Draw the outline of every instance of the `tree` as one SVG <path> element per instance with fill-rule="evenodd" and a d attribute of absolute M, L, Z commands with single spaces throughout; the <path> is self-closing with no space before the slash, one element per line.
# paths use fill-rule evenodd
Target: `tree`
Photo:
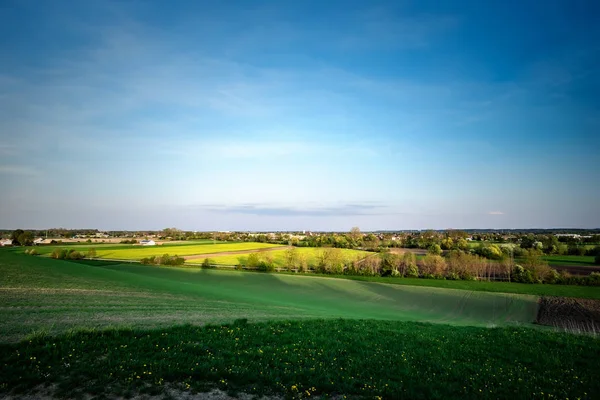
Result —
<path fill-rule="evenodd" d="M 14 231 L 13 231 L 11 235 L 11 239 L 13 243 L 13 245 L 20 245 L 19 239 L 20 237 L 24 232 L 22 229 L 18 229 Z"/>
<path fill-rule="evenodd" d="M 399 271 L 402 276 L 409 276 L 409 272 L 412 271 L 416 270 L 416 258 L 415 254 L 409 251 L 407 251 L 402 255 L 402 259 L 400 265 L 400 271 Z M 418 275 L 418 270 L 417 272 L 417 277 Z"/>
<path fill-rule="evenodd" d="M 460 250 L 464 251 L 468 251 L 469 249 L 469 245 L 468 241 L 464 238 L 462 238 L 457 241 L 457 246 Z"/>
<path fill-rule="evenodd" d="M 297 248 L 290 248 L 285 251 L 285 267 L 289 269 L 293 269 L 296 268 L 298 261 L 298 252 Z"/>
<path fill-rule="evenodd" d="M 360 227 L 352 227 L 350 234 L 351 239 L 356 243 L 360 241 L 362 237 L 362 234 L 359 228 Z"/>
<path fill-rule="evenodd" d="M 429 254 L 423 258 L 421 262 L 421 272 L 426 276 L 432 276 L 439 277 L 444 275 L 447 266 L 445 260 L 441 256 Z"/>
<path fill-rule="evenodd" d="M 428 254 L 433 255 L 440 255 L 442 252 L 441 246 L 438 244 L 433 244 L 428 247 Z"/>
<path fill-rule="evenodd" d="M 23 231 L 22 229 L 18 229 L 14 231 L 13 231 L 11 235 L 11 238 L 13 242 L 13 245 L 29 246 L 33 244 L 33 239 L 34 237 L 32 232 L 28 231 Z"/>
<path fill-rule="evenodd" d="M 97 252 L 95 248 L 90 248 L 86 254 L 87 258 L 95 258 L 97 256 Z"/>
<path fill-rule="evenodd" d="M 441 244 L 441 248 L 445 250 L 449 250 L 453 248 L 454 246 L 454 241 L 449 237 L 442 239 Z"/>

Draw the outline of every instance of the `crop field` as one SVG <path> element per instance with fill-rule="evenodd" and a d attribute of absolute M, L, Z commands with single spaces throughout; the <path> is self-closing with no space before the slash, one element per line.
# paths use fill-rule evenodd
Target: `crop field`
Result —
<path fill-rule="evenodd" d="M 67 261 L 24 255 L 10 249 L 0 249 L 0 396 L 9 391 L 31 393 L 31 388 L 47 385 L 56 397 L 80 397 L 87 394 L 112 397 L 205 391 L 217 388 L 233 395 L 238 392 L 305 398 L 326 395 L 372 396 L 439 399 L 466 398 L 597 398 L 600 394 L 600 384 L 595 375 L 600 365 L 600 341 L 594 337 L 556 332 L 552 328 L 535 325 L 538 306 L 538 296 L 403 285 L 311 276 L 150 266 L 104 261 Z"/>
<path fill-rule="evenodd" d="M 594 261 L 594 256 L 587 256 L 565 255 L 551 255 L 549 256 L 543 256 L 542 258 L 547 261 L 550 266 L 592 266 L 596 265 Z"/>
<path fill-rule="evenodd" d="M 77 245 L 76 250 L 84 252 L 92 248 L 96 249 L 98 258 L 102 258 L 124 260 L 139 260 L 146 257 L 155 256 L 160 256 L 167 253 L 171 255 L 186 256 L 193 255 L 255 250 L 273 248 L 282 246 L 270 244 L 250 242 L 236 243 L 219 243 L 215 244 L 211 243 L 179 244 L 169 244 L 153 246 L 115 245 L 88 245 L 90 246 Z M 40 246 L 36 248 L 42 255 L 48 255 L 55 249 L 72 248 L 69 246 Z"/>
<path fill-rule="evenodd" d="M 309 248 L 300 247 L 296 248 L 297 254 L 307 258 L 306 259 L 309 266 L 315 265 L 319 256 L 325 250 L 322 248 Z M 248 255 L 217 255 L 209 257 L 212 263 L 218 265 L 235 265 L 239 264 L 239 259 L 247 256 Z M 346 260 L 354 260 L 363 258 L 368 255 L 373 253 L 358 250 L 346 249 L 339 249 L 343 258 Z M 269 256 L 273 257 L 273 261 L 276 267 L 284 267 L 286 263 L 285 262 L 286 250 L 273 250 L 268 252 Z M 193 263 L 198 264 L 202 262 L 205 257 L 186 260 L 187 263 Z"/>
<path fill-rule="evenodd" d="M 190 255 L 207 254 L 238 251 L 242 251 L 262 249 L 266 249 L 281 246 L 277 245 L 262 243 L 247 242 L 243 243 L 208 244 L 190 245 L 168 246 L 139 246 L 134 248 L 122 249 L 97 249 L 98 258 L 133 260 L 138 260 L 145 257 L 158 256 L 168 253 L 172 255 L 186 256 Z"/>
<path fill-rule="evenodd" d="M 72 262 L 7 253 L 2 254 L 0 290 L 3 307 L 0 311 L 0 331 L 5 339 L 17 339 L 36 330 L 44 329 L 57 333 L 76 327 L 96 328 L 110 326 L 150 327 L 178 323 L 224 322 L 243 317 L 253 320 L 263 320 L 293 318 L 337 318 L 407 320 L 486 326 L 530 324 L 536 318 L 537 298 L 533 296 L 453 290 L 441 288 L 425 288 L 325 278 L 244 272 L 148 266 L 101 262 Z"/>

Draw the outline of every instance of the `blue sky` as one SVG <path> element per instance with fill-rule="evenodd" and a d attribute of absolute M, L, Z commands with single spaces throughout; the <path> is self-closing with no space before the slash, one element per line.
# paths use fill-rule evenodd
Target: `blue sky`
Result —
<path fill-rule="evenodd" d="M 103 229 L 160 229 L 170 226 L 193 230 L 305 230 L 394 229 L 600 227 L 600 11 L 597 1 L 456 2 L 214 1 L 52 1 L 3 1 L 0 6 L 0 66 L 0 226 L 4 228 L 91 227 Z"/>

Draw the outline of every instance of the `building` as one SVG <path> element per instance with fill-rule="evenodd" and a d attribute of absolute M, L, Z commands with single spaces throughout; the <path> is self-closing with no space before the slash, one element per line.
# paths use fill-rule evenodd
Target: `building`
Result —
<path fill-rule="evenodd" d="M 0 246 L 11 246 L 12 244 L 12 239 L 2 239 L 4 240 L 0 240 Z"/>
<path fill-rule="evenodd" d="M 38 245 L 43 243 L 44 242 L 44 238 L 38 238 L 33 241 L 34 246 L 35 245 Z"/>
<path fill-rule="evenodd" d="M 152 246 L 156 245 L 155 241 L 153 240 L 141 240 L 140 243 L 140 245 L 145 246 Z"/>

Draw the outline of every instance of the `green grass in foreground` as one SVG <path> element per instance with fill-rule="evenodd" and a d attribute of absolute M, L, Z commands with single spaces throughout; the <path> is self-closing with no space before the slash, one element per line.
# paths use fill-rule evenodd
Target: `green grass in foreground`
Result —
<path fill-rule="evenodd" d="M 517 294 L 490 293 L 386 284 L 309 276 L 148 266 L 105 262 L 79 263 L 24 255 L 2 250 L 0 258 L 0 341 L 15 341 L 34 331 L 44 329 L 54 335 L 75 328 L 98 328 L 115 327 L 154 328 L 186 323 L 200 324 L 229 322 L 238 318 L 247 318 L 252 321 L 319 318 L 343 318 L 418 321 L 482 326 L 529 325 L 534 321 L 537 310 L 537 297 Z"/>
<path fill-rule="evenodd" d="M 216 387 L 232 393 L 240 391 L 255 394 L 282 394 L 294 399 L 337 394 L 374 397 L 418 399 L 522 399 L 549 398 L 592 399 L 600 397 L 600 381 L 596 378 L 600 363 L 600 340 L 590 337 L 520 328 L 481 328 L 388 321 L 313 320 L 303 321 L 197 327 L 185 326 L 162 330 L 110 330 L 102 332 L 81 332 L 53 338 L 39 335 L 18 344 L 0 345 L 0 392 L 26 392 L 37 386 L 56 384 L 56 397 L 78 396 L 86 393 L 109 396 L 162 393 L 167 388 L 203 392 Z"/>

